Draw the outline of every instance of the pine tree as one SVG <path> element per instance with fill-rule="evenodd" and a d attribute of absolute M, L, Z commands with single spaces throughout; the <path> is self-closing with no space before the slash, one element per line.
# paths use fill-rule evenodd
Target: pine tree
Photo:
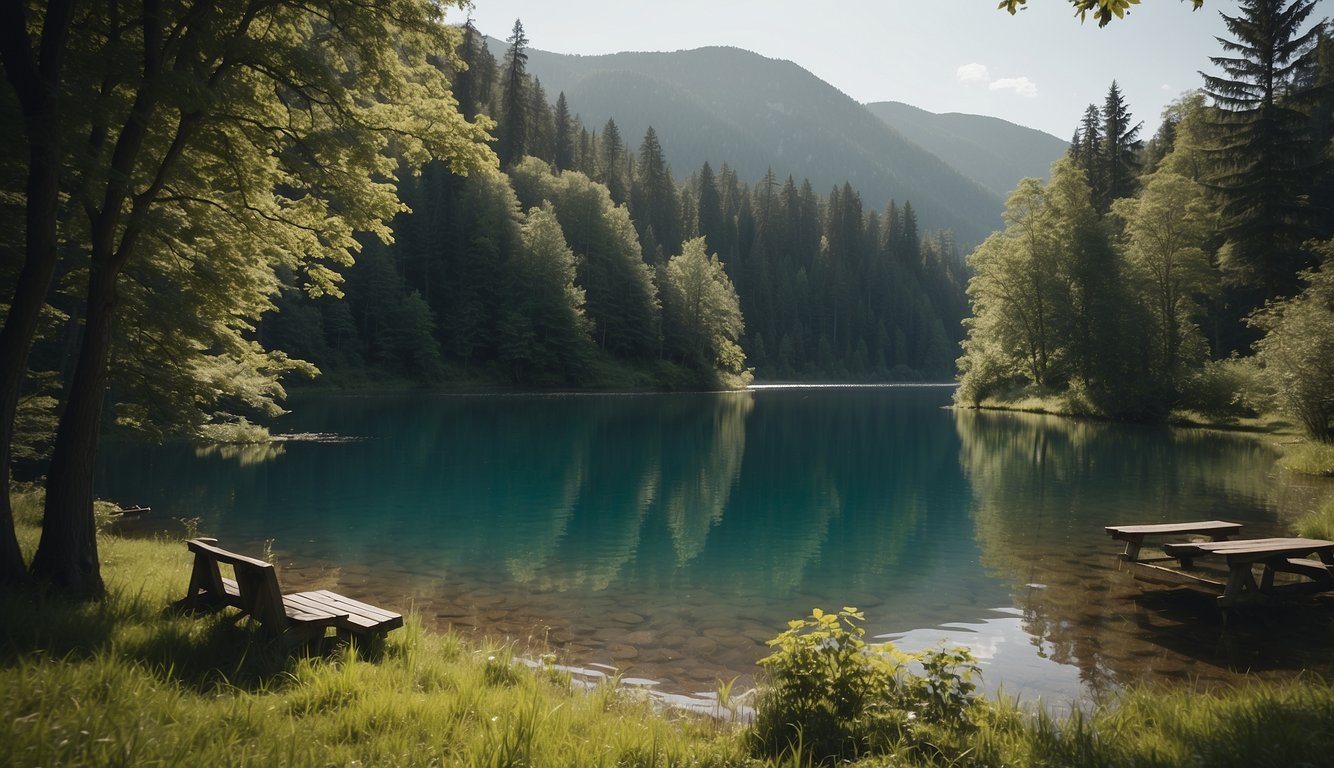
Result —
<path fill-rule="evenodd" d="M 555 108 L 552 162 L 557 173 L 575 167 L 576 152 L 575 135 L 575 126 L 570 114 L 565 94 L 562 90 L 558 96 Z"/>
<path fill-rule="evenodd" d="M 662 263 L 671 255 L 678 254 L 681 246 L 679 201 L 673 179 L 655 130 L 650 125 L 640 147 L 635 178 L 631 188 L 631 213 L 642 241 L 651 229 L 658 248 L 650 250 L 646 243 L 645 258 L 651 263 Z"/>
<path fill-rule="evenodd" d="M 702 167 L 697 180 L 697 226 L 699 235 L 706 239 L 706 248 L 715 253 L 724 253 L 727 240 L 724 231 L 724 220 L 721 196 L 714 173 L 707 160 Z"/>
<path fill-rule="evenodd" d="M 1315 232 L 1312 210 L 1307 202 L 1318 167 L 1318 155 L 1313 151 L 1307 131 L 1308 119 L 1294 94 L 1297 75 L 1312 66 L 1319 26 L 1300 31 L 1316 5 L 1314 0 L 1240 0 L 1238 16 L 1222 15 L 1233 40 L 1219 40 L 1228 56 L 1210 57 L 1222 74 L 1204 76 L 1206 93 L 1217 105 L 1216 146 L 1210 151 L 1217 168 L 1210 181 L 1221 198 L 1221 224 L 1226 243 L 1219 256 L 1228 283 L 1253 290 L 1245 302 L 1253 308 L 1269 297 L 1294 295 L 1299 286 L 1297 273 L 1309 262 L 1300 245 Z"/>
<path fill-rule="evenodd" d="M 1102 110 L 1103 123 L 1102 144 L 1098 159 L 1102 166 L 1102 178 L 1104 185 L 1100 195 L 1093 198 L 1094 208 L 1101 214 L 1106 214 L 1115 200 L 1132 196 L 1135 192 L 1138 167 L 1138 155 L 1143 143 L 1137 139 L 1143 122 L 1131 125 L 1131 117 L 1117 83 L 1113 81 L 1108 91 Z"/>
<path fill-rule="evenodd" d="M 1105 165 L 1102 161 L 1104 144 L 1102 115 L 1096 105 L 1089 103 L 1075 135 L 1077 147 L 1072 145 L 1071 157 L 1077 167 L 1084 172 L 1095 201 L 1106 197 Z"/>
<path fill-rule="evenodd" d="M 529 127 L 528 122 L 529 104 L 526 95 L 526 65 L 528 57 L 525 49 L 529 41 L 524 32 L 521 20 L 516 19 L 511 35 L 507 40 L 509 47 L 505 56 L 505 75 L 496 151 L 502 166 L 506 167 L 518 161 L 525 153 Z"/>
<path fill-rule="evenodd" d="M 525 146 L 525 152 L 549 162 L 554 159 L 555 125 L 553 114 L 540 80 L 535 78 L 529 87 L 527 114 L 528 131 Z"/>
<path fill-rule="evenodd" d="M 594 178 L 606 186 L 615 204 L 627 203 L 629 196 L 629 184 L 625 170 L 625 148 L 623 140 L 614 120 L 609 118 L 605 125 L 598 144 L 597 161 L 597 174 Z"/>

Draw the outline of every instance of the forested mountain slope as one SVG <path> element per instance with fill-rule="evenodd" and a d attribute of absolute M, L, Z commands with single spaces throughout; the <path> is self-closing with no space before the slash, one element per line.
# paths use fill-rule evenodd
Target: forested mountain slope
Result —
<path fill-rule="evenodd" d="M 890 200 L 912 200 L 924 231 L 951 229 L 962 246 L 979 242 L 1000 223 L 1002 196 L 985 188 L 907 138 L 848 96 L 792 62 L 773 60 L 738 48 L 715 47 L 665 53 L 622 53 L 600 56 L 570 56 L 528 48 L 528 71 L 552 97 L 563 91 L 585 126 L 598 127 L 612 117 L 625 137 L 639 137 L 652 125 L 660 136 L 667 159 L 678 176 L 709 163 L 727 163 L 743 181 L 757 181 L 771 168 L 778 178 L 808 179 L 822 193 L 847 181 L 859 190 L 868 208 L 880 209 Z M 493 54 L 502 57 L 505 44 L 490 40 Z"/>
<path fill-rule="evenodd" d="M 958 113 L 934 113 L 903 103 L 890 101 L 869 103 L 864 107 L 899 133 L 943 160 L 961 173 L 1001 197 L 1008 195 L 1024 177 L 1049 178 L 1051 164 L 1061 157 L 1068 148 L 1068 141 L 1034 129 L 1018 125 L 995 117 Z"/>

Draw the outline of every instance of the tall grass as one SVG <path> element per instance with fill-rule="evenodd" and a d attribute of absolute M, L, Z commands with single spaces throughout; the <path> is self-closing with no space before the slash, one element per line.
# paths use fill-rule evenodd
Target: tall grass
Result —
<path fill-rule="evenodd" d="M 1334 445 L 1316 442 L 1304 442 L 1288 447 L 1279 461 L 1281 466 L 1288 470 L 1304 474 L 1334 477 Z"/>

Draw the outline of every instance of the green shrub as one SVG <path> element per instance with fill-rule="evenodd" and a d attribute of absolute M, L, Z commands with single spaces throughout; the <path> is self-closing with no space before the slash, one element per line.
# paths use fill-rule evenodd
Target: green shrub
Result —
<path fill-rule="evenodd" d="M 1253 359 L 1234 356 L 1226 359 L 1208 362 L 1183 382 L 1177 406 L 1195 411 L 1209 418 L 1244 418 L 1256 416 L 1256 410 L 1271 406 L 1272 396 L 1267 390 L 1262 380 L 1262 373 Z"/>
<path fill-rule="evenodd" d="M 916 736 L 931 733 L 934 727 L 956 728 L 968 725 L 976 700 L 973 682 L 978 667 L 965 649 L 935 650 L 920 654 L 904 654 L 890 644 L 868 645 L 864 640 L 863 613 L 847 606 L 837 613 L 826 613 L 816 608 L 808 619 L 790 621 L 788 629 L 769 642 L 775 652 L 760 661 L 769 679 L 758 695 L 755 720 L 749 735 L 751 752 L 760 757 L 797 759 L 823 763 L 918 747 Z M 911 663 L 920 662 L 925 674 L 916 676 L 908 670 Z"/>

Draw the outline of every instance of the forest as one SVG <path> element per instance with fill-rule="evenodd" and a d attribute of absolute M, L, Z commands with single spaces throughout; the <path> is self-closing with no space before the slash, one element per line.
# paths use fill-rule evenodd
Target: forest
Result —
<path fill-rule="evenodd" d="M 1059 412 L 1160 421 L 1176 410 L 1224 421 L 1278 410 L 1320 441 L 1334 441 L 1334 293 L 1329 260 L 1334 251 L 1334 41 L 1327 21 L 1311 19 L 1314 1 L 1243 4 L 1238 17 L 1225 16 L 1230 34 L 1199 91 L 1186 94 L 1169 108 L 1158 131 L 1146 142 L 1115 81 L 1100 105 L 1089 105 L 1049 183 L 1026 178 L 1006 201 L 1005 225 L 968 256 L 970 307 L 957 401 L 962 404 L 1011 403 L 1047 398 Z"/>
<path fill-rule="evenodd" d="M 263 342 L 316 365 L 333 382 L 394 379 L 431 386 L 444 383 L 573 386 L 727 387 L 750 379 L 943 380 L 951 376 L 965 308 L 962 261 L 950 232 L 920 233 L 911 201 L 867 211 L 857 191 L 845 183 L 820 197 L 809 182 L 775 178 L 772 172 L 750 185 L 722 162 L 717 171 L 707 162 L 680 182 L 665 160 L 662 137 L 650 126 L 635 152 L 612 119 L 590 131 L 561 92 L 554 103 L 525 69 L 527 38 L 518 20 L 499 62 L 480 33 L 467 23 L 459 52 L 466 65 L 452 83 L 463 114 L 493 119 L 502 176 L 463 177 L 436 163 L 400 183 L 400 195 L 411 211 L 395 217 L 393 244 L 369 240 L 347 275 L 344 299 L 307 300 L 293 284 L 259 329 Z M 528 218 L 546 202 L 559 224 L 549 248 L 521 235 Z"/>

